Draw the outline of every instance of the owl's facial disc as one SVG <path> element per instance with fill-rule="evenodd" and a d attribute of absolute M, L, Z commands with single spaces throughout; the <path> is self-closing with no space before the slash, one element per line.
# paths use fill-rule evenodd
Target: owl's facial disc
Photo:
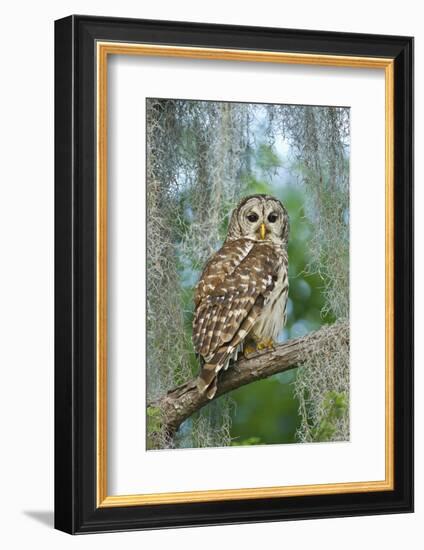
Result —
<path fill-rule="evenodd" d="M 257 240 L 271 240 L 275 242 L 281 240 L 282 227 L 284 212 L 280 205 L 275 200 L 252 201 L 246 204 L 246 210 L 242 209 L 242 224 L 245 236 Z"/>
<path fill-rule="evenodd" d="M 271 196 L 265 195 L 253 195 L 242 200 L 238 207 L 234 210 L 230 223 L 227 238 L 232 239 L 243 237 L 258 241 L 270 241 L 280 244 L 287 241 L 288 227 L 288 220 L 287 213 L 280 201 Z"/>

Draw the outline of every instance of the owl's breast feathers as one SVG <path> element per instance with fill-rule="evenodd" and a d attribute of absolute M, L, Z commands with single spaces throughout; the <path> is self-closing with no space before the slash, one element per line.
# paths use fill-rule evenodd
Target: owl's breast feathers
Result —
<path fill-rule="evenodd" d="M 281 279 L 281 273 L 287 278 L 287 254 L 284 248 L 269 241 L 256 241 L 242 238 L 227 242 L 207 263 L 197 286 L 195 294 L 195 310 L 193 324 L 193 342 L 195 350 L 205 361 L 199 379 L 199 388 L 207 393 L 208 397 L 212 398 L 216 391 L 216 379 L 219 371 L 228 364 L 229 360 L 252 329 L 272 295 L 274 288 Z"/>

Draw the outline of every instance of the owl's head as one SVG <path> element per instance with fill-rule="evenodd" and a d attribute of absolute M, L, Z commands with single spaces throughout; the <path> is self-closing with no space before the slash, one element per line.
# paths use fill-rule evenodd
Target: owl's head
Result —
<path fill-rule="evenodd" d="M 269 240 L 277 244 L 286 245 L 288 240 L 289 226 L 289 219 L 287 211 L 281 202 L 273 196 L 261 194 L 247 196 L 241 201 L 232 213 L 228 229 L 227 240 L 233 240 L 241 238 L 248 238 L 254 240 Z"/>

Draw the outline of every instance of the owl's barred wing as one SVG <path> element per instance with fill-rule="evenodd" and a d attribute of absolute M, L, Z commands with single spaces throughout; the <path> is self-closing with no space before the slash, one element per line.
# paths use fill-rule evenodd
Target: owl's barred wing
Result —
<path fill-rule="evenodd" d="M 227 315 L 231 307 L 231 297 L 227 296 L 225 300 L 220 296 L 213 296 L 216 289 L 225 281 L 228 276 L 231 276 L 250 252 L 254 244 L 253 240 L 243 239 L 239 239 L 225 244 L 207 263 L 196 287 L 195 298 L 195 302 L 196 308 L 193 323 L 193 341 L 195 349 L 200 354 L 200 348 L 203 348 L 203 341 L 206 337 L 206 330 L 208 335 L 212 336 L 223 315 Z"/>
<path fill-rule="evenodd" d="M 195 303 L 197 307 L 202 299 L 206 297 L 220 284 L 238 268 L 240 264 L 246 257 L 252 249 L 255 243 L 251 240 L 247 239 L 239 239 L 225 243 L 210 259 L 206 264 L 196 288 L 195 297 Z"/>
<path fill-rule="evenodd" d="M 229 354 L 246 336 L 261 312 L 264 301 L 274 287 L 275 278 L 282 261 L 270 244 L 241 239 L 226 244 L 209 262 L 202 276 L 196 295 L 196 309 L 193 324 L 193 341 L 195 349 L 207 362 L 212 361 L 217 364 L 214 355 L 224 353 L 220 348 L 227 344 L 225 353 Z M 245 252 L 244 258 L 241 251 Z"/>

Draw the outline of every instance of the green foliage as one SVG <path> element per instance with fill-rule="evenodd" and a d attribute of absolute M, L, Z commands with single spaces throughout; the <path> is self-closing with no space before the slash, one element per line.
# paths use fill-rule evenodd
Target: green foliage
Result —
<path fill-rule="evenodd" d="M 290 372 L 274 376 L 268 379 L 261 380 L 233 391 L 231 395 L 236 405 L 232 417 L 231 435 L 232 441 L 237 445 L 240 440 L 246 446 L 252 437 L 258 438 L 262 444 L 287 443 L 292 443 L 296 441 L 296 432 L 300 419 L 298 415 L 298 404 L 293 394 L 293 386 L 294 374 Z"/>
<path fill-rule="evenodd" d="M 264 174 L 269 174 L 277 168 L 281 166 L 281 160 L 280 158 L 273 148 L 273 147 L 265 143 L 260 143 L 255 153 L 255 161 L 257 168 L 261 170 Z"/>
<path fill-rule="evenodd" d="M 253 436 L 240 440 L 234 440 L 231 442 L 231 446 L 243 446 L 258 445 L 262 444 L 262 441 L 260 437 Z"/>

